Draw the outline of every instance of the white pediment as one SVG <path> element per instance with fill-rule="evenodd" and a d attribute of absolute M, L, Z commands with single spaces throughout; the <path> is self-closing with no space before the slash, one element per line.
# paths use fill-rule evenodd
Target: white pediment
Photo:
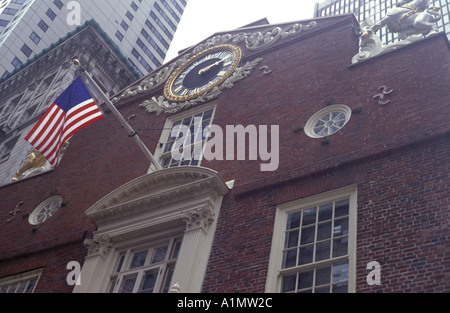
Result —
<path fill-rule="evenodd" d="M 137 178 L 125 184 L 112 192 L 103 198 L 86 211 L 86 215 L 94 224 L 98 225 L 110 221 L 139 214 L 145 211 L 156 210 L 162 207 L 179 203 L 187 202 L 191 199 L 198 198 L 205 194 L 209 197 L 219 197 L 225 195 L 229 189 L 227 185 L 217 172 L 203 167 L 192 167 L 188 166 L 160 170 Z"/>

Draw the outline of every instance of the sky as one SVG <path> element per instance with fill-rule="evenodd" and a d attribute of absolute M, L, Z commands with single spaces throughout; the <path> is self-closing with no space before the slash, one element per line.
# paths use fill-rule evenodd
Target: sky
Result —
<path fill-rule="evenodd" d="M 313 17 L 315 3 L 323 0 L 189 0 L 176 32 L 166 58 L 166 62 L 176 57 L 179 51 L 196 44 L 213 34 L 220 31 L 232 30 L 251 23 L 262 18 L 267 18 L 270 23 L 273 24 L 309 19 Z"/>

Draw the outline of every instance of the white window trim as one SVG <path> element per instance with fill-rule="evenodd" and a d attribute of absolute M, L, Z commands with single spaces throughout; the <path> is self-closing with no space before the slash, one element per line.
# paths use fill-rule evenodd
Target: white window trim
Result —
<path fill-rule="evenodd" d="M 306 135 L 312 138 L 322 138 L 333 135 L 342 130 L 349 121 L 352 115 L 352 110 L 348 106 L 341 104 L 336 104 L 328 106 L 321 110 L 317 112 L 309 119 L 304 128 Z M 324 135 L 319 135 L 315 133 L 314 129 L 319 119 L 328 114 L 336 111 L 344 113 L 346 118 L 343 124 L 340 129 L 329 135 L 323 136 Z"/>
<path fill-rule="evenodd" d="M 175 121 L 186 118 L 186 117 L 193 116 L 199 113 L 207 111 L 213 108 L 213 112 L 211 118 L 211 124 L 213 123 L 215 115 L 216 110 L 217 100 L 212 102 L 204 105 L 198 106 L 192 109 L 184 111 L 168 117 L 165 122 L 159 141 L 159 143 L 155 151 L 154 156 L 157 161 L 161 164 L 162 162 L 163 151 L 165 150 L 167 138 L 169 138 Z M 154 165 L 151 165 L 147 173 L 155 172 L 155 168 Z M 202 154 L 203 154 L 206 145 L 203 143 Z M 202 160 L 201 158 L 197 166 L 201 166 Z"/>
<path fill-rule="evenodd" d="M 113 287 L 115 292 L 117 292 L 121 286 L 123 278 L 131 273 L 138 273 L 139 280 L 137 280 L 134 288 L 138 289 L 141 282 L 142 276 L 140 273 L 146 272 L 152 269 L 160 268 L 165 268 L 168 264 L 173 263 L 169 260 L 155 264 L 151 264 L 135 269 L 131 269 L 123 270 L 124 267 L 129 268 L 132 257 L 132 253 L 144 250 L 151 250 L 169 241 L 173 241 L 177 238 L 182 237 L 183 231 L 180 227 L 172 229 L 172 232 L 165 232 L 156 236 L 144 236 L 145 242 L 138 245 L 133 245 L 133 241 L 123 242 L 120 244 L 116 245 L 114 253 L 112 257 L 113 261 L 109 270 L 109 278 L 117 278 L 115 286 L 111 286 L 111 279 L 106 279 L 105 284 L 106 288 L 105 292 L 109 292 Z M 160 289 L 165 278 L 166 270 L 162 273 L 160 273 L 154 288 L 156 289 Z M 121 271 L 117 273 L 118 262 L 121 256 L 125 256 Z M 172 251 L 167 251 L 168 255 Z M 162 235 L 163 239 L 160 238 Z"/>
<path fill-rule="evenodd" d="M 27 281 L 27 286 L 30 281 L 35 279 L 36 283 L 35 284 L 30 292 L 33 293 L 38 283 L 40 278 L 43 271 L 43 269 L 40 269 L 36 270 L 8 277 L 0 279 L 0 286 L 9 286 L 18 283 Z"/>
<path fill-rule="evenodd" d="M 324 204 L 349 198 L 349 242 L 348 246 L 349 266 L 349 272 L 348 289 L 350 293 L 355 293 L 356 275 L 356 243 L 357 209 L 357 185 L 353 185 L 305 198 L 282 204 L 277 207 L 274 225 L 274 229 L 267 277 L 265 291 L 268 293 L 280 293 L 282 278 L 281 273 L 283 253 L 282 253 L 284 244 L 287 218 L 288 214 L 312 207 Z"/>
<path fill-rule="evenodd" d="M 133 180 L 112 192 L 86 211 L 87 217 L 96 225 L 97 229 L 93 234 L 93 238 L 84 241 L 89 250 L 81 272 L 81 284 L 74 287 L 74 292 L 81 293 L 91 292 L 96 293 L 107 291 L 111 272 L 115 265 L 120 252 L 126 247 L 170 236 L 182 234 L 183 238 L 172 279 L 171 286 L 176 285 L 179 292 L 200 293 L 212 245 L 223 196 L 229 191 L 229 187 L 215 171 L 200 167 L 175 167 L 148 174 Z"/>

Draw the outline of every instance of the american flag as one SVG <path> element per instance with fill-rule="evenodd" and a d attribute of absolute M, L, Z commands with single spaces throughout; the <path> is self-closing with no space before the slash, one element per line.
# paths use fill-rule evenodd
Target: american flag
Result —
<path fill-rule="evenodd" d="M 33 145 L 49 162 L 53 168 L 57 168 L 59 160 L 59 153 L 62 145 L 79 130 L 96 121 L 103 118 L 103 114 L 98 107 L 80 77 L 78 77 L 55 101 L 46 112 L 25 139 Z"/>

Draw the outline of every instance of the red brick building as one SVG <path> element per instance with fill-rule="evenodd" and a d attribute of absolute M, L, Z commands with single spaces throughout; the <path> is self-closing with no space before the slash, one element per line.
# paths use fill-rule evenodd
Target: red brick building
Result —
<path fill-rule="evenodd" d="M 436 34 L 390 52 L 353 64 L 351 59 L 359 50 L 359 25 L 352 14 L 279 25 L 261 24 L 218 34 L 185 51 L 178 57 L 116 96 L 114 103 L 165 169 L 157 172 L 111 114 L 76 134 L 71 140 L 58 169 L 27 178 L 1 187 L 0 288 L 28 288 L 38 292 L 130 292 L 155 291 L 206 292 L 449 292 L 449 113 L 450 55 L 446 34 Z M 196 133 L 190 147 L 194 157 L 203 138 L 199 133 L 208 125 L 215 125 L 213 157 L 191 158 L 178 163 L 170 152 L 172 128 L 180 124 Z M 73 260 L 81 265 L 81 284 L 74 287 L 70 280 Z M 243 125 L 244 132 L 235 127 L 235 141 L 226 136 L 227 126 Z M 238 156 L 242 151 L 240 134 L 245 134 L 245 155 Z M 179 83 L 191 74 L 189 87 Z M 262 170 L 264 164 L 273 164 L 275 170 Z M 45 216 L 45 208 L 53 214 Z"/>

